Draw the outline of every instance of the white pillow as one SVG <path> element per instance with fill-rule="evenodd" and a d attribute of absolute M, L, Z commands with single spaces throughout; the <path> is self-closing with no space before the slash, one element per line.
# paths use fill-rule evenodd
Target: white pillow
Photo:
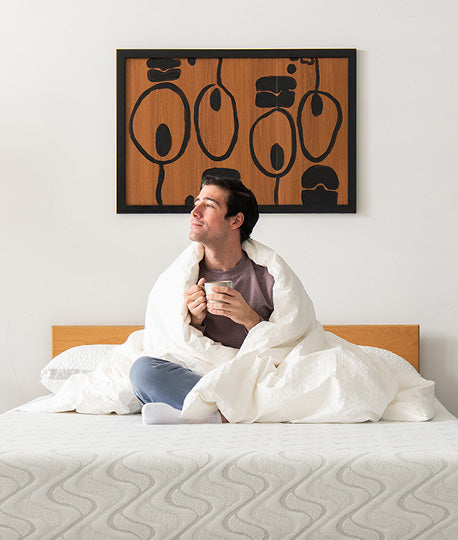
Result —
<path fill-rule="evenodd" d="M 95 370 L 97 366 L 101 363 L 105 356 L 114 349 L 117 345 L 99 344 L 94 345 L 86 345 L 74 347 L 63 352 L 52 359 L 43 369 L 40 374 L 40 381 L 49 391 L 56 393 L 67 379 L 72 375 L 78 373 L 88 373 Z"/>
<path fill-rule="evenodd" d="M 400 356 L 390 351 L 383 349 L 375 347 L 369 346 L 359 346 L 362 350 L 369 353 L 373 352 L 378 354 L 388 367 L 395 370 L 400 372 L 406 370 L 418 374 L 417 370 L 406 360 Z"/>

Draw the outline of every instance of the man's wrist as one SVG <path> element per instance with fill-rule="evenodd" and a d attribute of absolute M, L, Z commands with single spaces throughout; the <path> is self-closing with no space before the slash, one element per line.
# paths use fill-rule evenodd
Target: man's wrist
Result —
<path fill-rule="evenodd" d="M 196 318 L 196 317 L 191 314 L 191 324 L 194 326 L 204 326 L 205 317 L 201 319 Z"/>
<path fill-rule="evenodd" d="M 258 314 L 254 312 L 254 316 L 244 325 L 248 332 L 258 324 L 260 323 L 262 319 L 261 318 Z"/>

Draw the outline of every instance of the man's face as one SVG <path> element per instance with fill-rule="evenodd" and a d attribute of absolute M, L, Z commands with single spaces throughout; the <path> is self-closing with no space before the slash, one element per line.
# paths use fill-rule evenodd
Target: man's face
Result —
<path fill-rule="evenodd" d="M 227 209 L 227 205 L 225 201 L 226 191 L 218 186 L 208 185 L 203 187 L 201 191 L 195 200 L 194 207 L 191 214 L 189 239 L 200 242 L 204 245 L 212 246 L 221 245 L 234 228 L 232 225 L 235 218 L 226 218 Z"/>

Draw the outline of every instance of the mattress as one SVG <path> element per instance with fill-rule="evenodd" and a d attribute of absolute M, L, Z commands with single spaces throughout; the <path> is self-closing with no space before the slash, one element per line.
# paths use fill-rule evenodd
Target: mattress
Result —
<path fill-rule="evenodd" d="M 425 423 L 295 424 L 142 425 L 140 416 L 96 415 L 10 411 L 0 416 L 0 538 L 4 540 L 23 539 L 162 539 L 313 539 L 360 538 L 365 540 L 403 538 L 458 539 L 458 421 L 437 402 L 435 419 Z"/>

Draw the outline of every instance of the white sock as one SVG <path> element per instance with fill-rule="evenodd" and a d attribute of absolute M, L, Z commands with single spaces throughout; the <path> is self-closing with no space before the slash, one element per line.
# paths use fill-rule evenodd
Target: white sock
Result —
<path fill-rule="evenodd" d="M 181 411 L 165 403 L 159 402 L 155 403 L 148 403 L 144 404 L 141 411 L 143 424 L 192 424 L 215 423 L 222 423 L 221 416 L 218 411 L 210 415 L 200 419 L 187 419 L 181 418 Z"/>

